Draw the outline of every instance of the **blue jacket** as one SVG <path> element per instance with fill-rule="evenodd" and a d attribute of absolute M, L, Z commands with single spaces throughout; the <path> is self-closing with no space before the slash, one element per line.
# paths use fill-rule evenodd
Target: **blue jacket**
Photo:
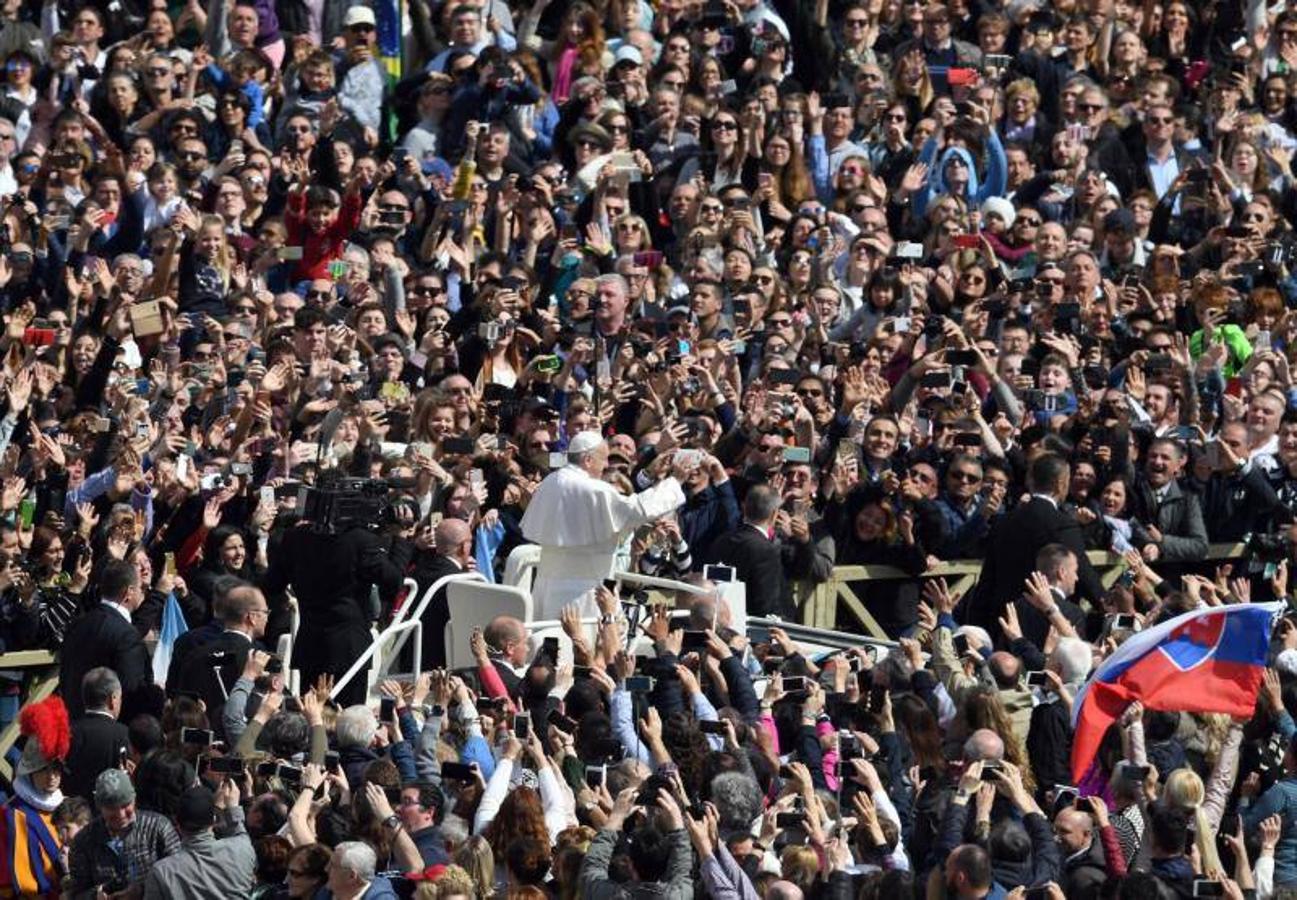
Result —
<path fill-rule="evenodd" d="M 699 568 L 712 543 L 721 536 L 735 530 L 740 525 L 741 515 L 731 480 L 710 487 L 688 497 L 678 513 L 681 535 L 688 544 L 693 558 Z"/>
<path fill-rule="evenodd" d="M 1275 850 L 1275 885 L 1279 886 L 1297 883 L 1297 773 L 1290 773 L 1271 787 L 1256 801 L 1242 811 L 1242 820 L 1245 833 L 1251 833 L 1264 819 L 1276 814 L 1282 817 L 1281 835 Z"/>
<path fill-rule="evenodd" d="M 979 208 L 987 198 L 1004 195 L 1007 188 L 1007 162 L 1002 143 L 996 131 L 991 129 L 986 143 L 987 167 L 985 182 L 981 181 L 978 172 L 976 162 L 967 150 L 958 146 L 947 147 L 937 161 L 937 141 L 931 137 L 924 145 L 919 160 L 930 168 L 926 186 L 914 196 L 914 212 L 917 217 L 923 217 L 929 204 L 939 196 L 950 193 L 945 181 L 945 168 L 952 158 L 961 158 L 969 172 L 969 179 L 963 195 L 971 208 Z"/>

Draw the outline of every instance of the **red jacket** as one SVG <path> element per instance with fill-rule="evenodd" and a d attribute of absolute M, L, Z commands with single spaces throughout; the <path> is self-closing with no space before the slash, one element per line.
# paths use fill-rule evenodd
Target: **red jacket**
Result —
<path fill-rule="evenodd" d="M 341 257 L 344 243 L 358 227 L 364 200 L 359 193 L 349 193 L 344 196 L 339 214 L 331 227 L 321 234 L 315 234 L 306 222 L 306 192 L 295 192 L 290 195 L 286 215 L 288 245 L 303 247 L 303 255 L 293 272 L 292 282 L 330 278 L 328 267 L 330 262 Z"/>

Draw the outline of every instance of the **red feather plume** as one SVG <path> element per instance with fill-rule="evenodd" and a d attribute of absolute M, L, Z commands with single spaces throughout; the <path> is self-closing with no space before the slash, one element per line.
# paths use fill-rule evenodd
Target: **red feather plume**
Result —
<path fill-rule="evenodd" d="M 63 760 L 69 752 L 71 739 L 69 719 L 66 707 L 59 696 L 53 695 L 45 700 L 22 709 L 20 715 L 20 729 L 23 734 L 37 741 L 43 757 L 48 761 Z"/>

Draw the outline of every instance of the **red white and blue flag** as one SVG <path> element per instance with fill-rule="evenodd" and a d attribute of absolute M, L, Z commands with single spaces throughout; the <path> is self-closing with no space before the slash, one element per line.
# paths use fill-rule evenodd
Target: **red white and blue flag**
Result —
<path fill-rule="evenodd" d="M 1285 607 L 1281 603 L 1231 605 L 1194 610 L 1132 636 L 1099 665 L 1073 701 L 1072 774 L 1078 784 L 1093 763 L 1106 731 L 1132 701 L 1140 701 L 1147 709 L 1251 717 L 1265 670 L 1272 624 Z"/>

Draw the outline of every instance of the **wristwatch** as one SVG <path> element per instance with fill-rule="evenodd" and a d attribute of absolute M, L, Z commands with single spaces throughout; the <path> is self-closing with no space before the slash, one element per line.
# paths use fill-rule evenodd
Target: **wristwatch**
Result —
<path fill-rule="evenodd" d="M 382 824 L 386 827 L 393 830 L 399 829 L 401 826 L 401 821 L 398 815 L 392 814 L 383 820 Z"/>

